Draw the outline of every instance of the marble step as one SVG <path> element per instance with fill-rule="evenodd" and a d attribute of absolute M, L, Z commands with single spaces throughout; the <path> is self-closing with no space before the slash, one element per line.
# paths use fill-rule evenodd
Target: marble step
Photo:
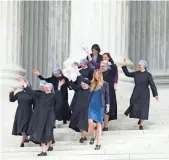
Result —
<path fill-rule="evenodd" d="M 91 160 L 95 159 L 100 160 L 156 160 L 154 159 L 163 160 L 168 160 L 169 158 L 169 154 L 158 154 L 152 153 L 154 154 L 111 154 L 107 155 L 101 154 L 96 154 L 82 155 L 84 156 L 78 155 L 66 155 L 58 156 L 60 155 L 53 156 L 48 154 L 48 156 L 46 157 L 39 157 L 35 156 L 25 157 L 24 156 L 18 157 L 5 157 L 5 159 L 3 160 L 36 160 L 40 159 L 49 160 L 80 160 L 78 159 L 85 160 Z"/>
<path fill-rule="evenodd" d="M 169 156 L 168 147 L 169 149 L 169 144 L 165 144 L 165 142 L 163 145 L 159 144 L 146 145 L 141 143 L 135 144 L 115 144 L 111 143 L 113 144 L 107 144 L 103 145 L 102 143 L 102 147 L 99 151 L 95 151 L 94 148 L 96 146 L 92 145 L 80 145 L 80 144 L 75 147 L 72 146 L 74 145 L 69 146 L 63 145 L 65 146 L 54 146 L 54 151 L 48 153 L 49 156 L 66 156 L 64 155 L 71 156 L 77 156 L 82 155 L 80 156 L 89 155 L 108 155 L 112 154 L 117 155 L 130 154 L 164 154 Z M 19 147 L 13 147 L 13 151 L 3 152 L 2 151 L 1 156 L 5 158 L 6 157 L 31 157 L 36 156 L 40 151 L 41 153 L 41 148 L 39 147 L 25 147 L 24 149 Z"/>

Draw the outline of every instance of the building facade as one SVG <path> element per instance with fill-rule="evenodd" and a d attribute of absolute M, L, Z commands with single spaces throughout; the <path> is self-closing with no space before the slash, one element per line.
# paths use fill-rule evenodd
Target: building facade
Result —
<path fill-rule="evenodd" d="M 45 77 L 51 75 L 52 67 L 59 67 L 63 69 L 69 66 L 73 61 L 77 60 L 81 57 L 86 57 L 82 50 L 83 45 L 90 47 L 95 43 L 99 44 L 102 50 L 101 53 L 110 52 L 116 63 L 120 65 L 124 57 L 127 57 L 128 65 L 135 70 L 137 62 L 141 59 L 145 59 L 148 63 L 148 68 L 156 79 L 157 83 L 169 85 L 169 2 L 165 1 L 123 1 L 101 0 L 89 0 L 85 1 L 73 0 L 71 1 L 0 1 L 1 15 L 0 30 L 2 35 L 0 44 L 1 52 L 0 72 L 1 84 L 7 85 L 12 87 L 19 85 L 15 79 L 26 75 L 31 84 L 35 87 L 38 87 L 39 81 L 36 76 L 32 76 L 32 68 L 38 69 Z"/>

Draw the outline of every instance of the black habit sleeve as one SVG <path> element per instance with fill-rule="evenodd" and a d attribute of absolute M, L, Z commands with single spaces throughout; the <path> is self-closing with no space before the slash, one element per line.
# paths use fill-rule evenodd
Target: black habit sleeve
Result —
<path fill-rule="evenodd" d="M 52 77 L 46 78 L 45 78 L 41 75 L 40 75 L 37 77 L 41 80 L 44 80 L 49 83 L 52 83 Z"/>
<path fill-rule="evenodd" d="M 13 90 L 11 93 L 10 91 L 9 98 L 10 103 L 11 102 L 15 102 L 17 100 L 18 96 L 19 93 L 16 93 L 15 96 Z"/>
<path fill-rule="evenodd" d="M 126 66 L 122 66 L 122 69 L 124 73 L 127 77 L 134 77 L 134 76 L 136 72 L 129 72 Z"/>
<path fill-rule="evenodd" d="M 76 92 L 80 90 L 81 86 L 77 85 L 74 83 L 72 82 L 74 81 L 69 81 L 69 86 Z"/>
<path fill-rule="evenodd" d="M 69 81 L 67 77 L 65 77 L 65 83 L 67 87 L 68 88 L 70 89 L 68 90 L 72 90 L 72 89 L 69 85 Z"/>
<path fill-rule="evenodd" d="M 151 74 L 149 72 L 148 77 L 148 81 L 152 91 L 153 97 L 158 96 L 158 94 L 157 89 Z"/>
<path fill-rule="evenodd" d="M 27 86 L 28 87 L 24 88 L 27 93 L 32 95 L 33 96 L 38 97 L 42 95 L 42 94 L 33 90 L 29 87 Z"/>

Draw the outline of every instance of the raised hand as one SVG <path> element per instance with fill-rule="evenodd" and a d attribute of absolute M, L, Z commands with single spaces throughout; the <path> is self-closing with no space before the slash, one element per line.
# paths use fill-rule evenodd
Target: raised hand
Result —
<path fill-rule="evenodd" d="M 32 69 L 32 73 L 38 76 L 40 75 L 40 72 L 36 69 Z"/>
<path fill-rule="evenodd" d="M 89 49 L 86 47 L 82 47 L 86 54 L 89 55 L 90 53 Z"/>
<path fill-rule="evenodd" d="M 64 83 L 65 85 L 65 80 L 63 79 L 61 80 L 60 80 L 58 84 L 58 88 L 61 88 Z"/>
<path fill-rule="evenodd" d="M 79 64 L 75 62 L 72 64 L 72 68 L 77 69 L 79 65 Z"/>
<path fill-rule="evenodd" d="M 126 66 L 127 64 L 126 58 L 124 58 L 123 62 L 123 66 Z"/>

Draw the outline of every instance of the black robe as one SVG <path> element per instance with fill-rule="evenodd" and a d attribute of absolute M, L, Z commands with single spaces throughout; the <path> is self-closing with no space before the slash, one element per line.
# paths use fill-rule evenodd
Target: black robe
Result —
<path fill-rule="evenodd" d="M 79 71 L 81 75 L 77 77 L 76 81 L 73 83 L 79 86 L 81 85 L 81 79 L 83 78 L 87 78 L 91 81 L 93 77 L 94 70 L 92 68 L 88 67 L 86 69 L 82 69 Z M 76 91 L 73 96 L 72 101 L 70 105 L 70 108 L 72 112 L 73 110 L 74 104 L 77 98 L 76 96 L 78 95 L 76 95 L 77 93 Z"/>
<path fill-rule="evenodd" d="M 144 120 L 148 120 L 149 112 L 149 105 L 150 99 L 149 84 L 150 86 L 154 97 L 159 95 L 158 94 L 158 93 L 154 82 L 152 76 L 149 72 L 146 71 L 142 72 L 138 71 L 134 72 L 129 72 L 126 66 L 123 66 L 122 68 L 124 73 L 127 77 L 131 77 L 134 78 L 135 86 L 133 90 L 132 97 L 131 95 L 130 101 L 130 105 L 128 109 L 127 109 L 125 113 L 126 117 L 129 113 L 130 118 L 136 118 Z"/>
<path fill-rule="evenodd" d="M 29 140 L 35 143 L 35 144 L 39 144 L 39 142 L 38 142 L 34 139 L 33 138 L 31 135 L 32 135 L 32 134 L 35 130 L 36 125 L 38 125 L 37 122 L 37 117 L 40 111 L 40 96 L 34 96 L 33 99 L 34 99 L 33 112 L 29 125 L 28 132 L 30 136 Z M 43 95 L 45 94 L 45 92 L 40 90 L 35 90 L 35 92 L 36 92 Z"/>
<path fill-rule="evenodd" d="M 53 122 L 55 118 L 54 110 L 54 106 L 56 105 L 61 106 L 62 104 L 62 99 L 61 92 L 59 91 L 54 92 L 56 93 L 43 94 L 36 92 L 32 90 L 28 87 L 25 88 L 25 89 L 28 93 L 33 95 L 33 96 L 38 98 L 40 103 L 39 104 L 39 114 L 37 114 L 36 121 L 33 132 L 31 134 L 32 139 L 39 143 L 47 143 L 50 141 L 54 141 L 53 130 Z"/>
<path fill-rule="evenodd" d="M 29 135 L 28 132 L 29 123 L 32 115 L 32 109 L 33 101 L 33 97 L 29 94 L 23 91 L 22 91 L 20 92 L 19 92 L 14 95 L 14 92 L 11 92 L 9 96 L 10 103 L 11 102 L 15 102 L 16 100 L 18 101 L 18 105 L 15 115 L 14 122 L 13 126 L 12 135 L 22 135 L 22 131 L 23 132 L 27 135 Z"/>
<path fill-rule="evenodd" d="M 88 67 L 85 69 L 83 69 L 79 70 L 80 73 L 83 78 L 89 78 L 87 79 L 92 80 L 93 76 L 94 70 Z"/>
<path fill-rule="evenodd" d="M 74 91 L 75 91 L 76 95 L 76 100 L 73 105 L 74 111 L 73 109 L 72 115 L 70 121 L 69 128 L 70 128 L 76 131 L 76 132 L 80 132 L 81 130 L 84 131 L 88 131 L 88 114 L 89 98 L 90 90 L 88 89 L 82 89 L 81 86 L 78 86 L 76 85 L 71 81 L 69 84 Z"/>
<path fill-rule="evenodd" d="M 45 78 L 40 75 L 39 76 L 38 75 L 39 79 L 44 80 L 49 83 L 52 83 L 54 88 L 55 93 L 58 89 L 58 85 L 59 81 L 63 79 L 65 80 L 65 84 L 63 84 L 63 86 L 61 88 L 62 97 L 64 101 L 63 102 L 62 106 L 59 108 L 58 109 L 57 104 L 54 108 L 55 116 L 55 120 L 59 120 L 59 121 L 63 120 L 65 121 L 70 120 L 71 114 L 70 108 L 68 102 L 68 90 L 69 86 L 68 83 L 68 79 L 64 76 L 63 75 L 60 77 L 58 77 L 58 78 L 53 75 L 52 77 L 46 78 Z"/>
<path fill-rule="evenodd" d="M 110 104 L 110 109 L 108 114 L 109 116 L 109 121 L 112 120 L 118 119 L 117 118 L 117 106 L 116 93 L 114 87 L 114 80 L 117 73 L 117 67 L 114 63 L 111 67 L 111 69 L 106 70 L 108 71 L 103 72 L 103 80 L 109 84 L 109 88 Z"/>

